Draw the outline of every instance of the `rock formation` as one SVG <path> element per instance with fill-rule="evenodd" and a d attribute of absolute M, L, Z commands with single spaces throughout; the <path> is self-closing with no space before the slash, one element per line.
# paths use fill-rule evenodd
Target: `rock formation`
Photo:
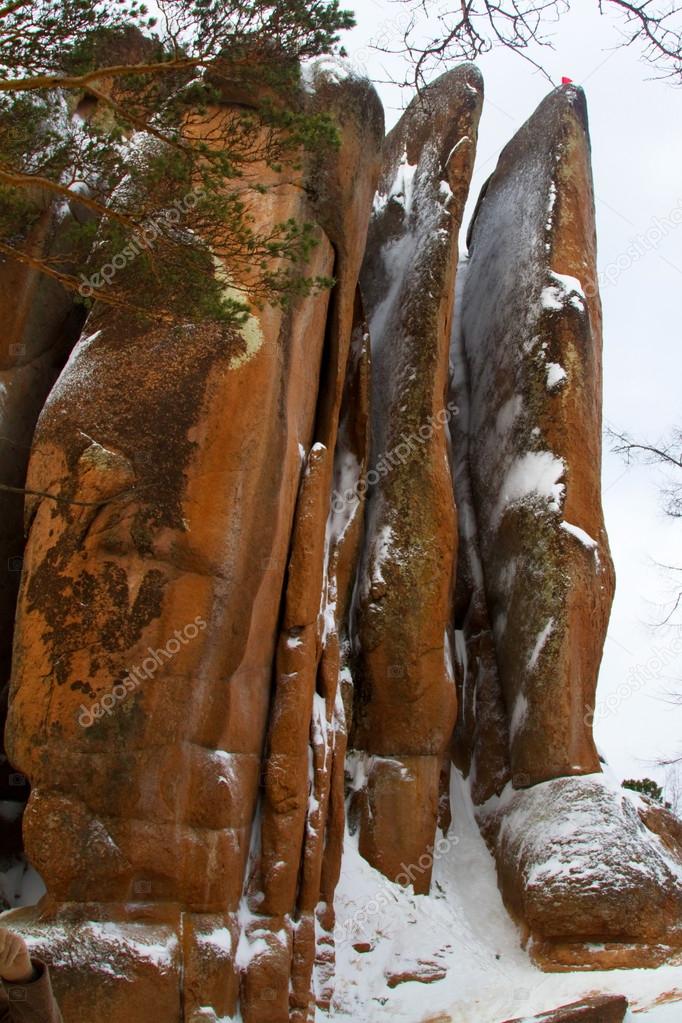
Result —
<path fill-rule="evenodd" d="M 604 782 L 591 728 L 597 679 L 614 586 L 614 575 L 601 511 L 601 310 L 596 279 L 596 246 L 586 107 L 583 92 L 569 85 L 550 94 L 502 152 L 496 170 L 484 187 L 472 221 L 453 355 L 456 394 L 458 365 L 465 365 L 467 423 L 455 441 L 463 447 L 455 476 L 468 506 L 469 536 L 462 536 L 462 547 L 470 546 L 476 628 L 472 629 L 470 611 L 464 621 L 464 675 L 474 664 L 475 706 L 461 725 L 475 768 L 473 795 L 481 807 L 478 818 L 495 854 L 502 893 L 510 910 L 532 934 L 534 954 L 546 964 L 638 962 L 642 948 L 679 942 L 682 907 L 677 865 L 648 830 L 640 828 L 630 799 Z M 620 946 L 597 955 L 590 942 L 614 940 Z M 509 771 L 512 785 L 502 790 Z"/>
<path fill-rule="evenodd" d="M 0 303 L 6 312 L 0 359 L 0 480 L 6 487 L 17 489 L 0 491 L 0 570 L 3 576 L 0 591 L 0 666 L 2 717 L 4 723 L 9 681 L 14 618 L 23 558 L 24 544 L 22 488 L 25 484 L 33 431 L 40 412 L 78 336 L 83 320 L 71 297 L 55 280 L 42 276 L 38 271 L 18 262 L 7 260 L 0 267 Z M 41 211 L 24 242 L 29 250 L 54 251 L 59 227 L 54 209 L 48 206 Z M 22 804 L 28 796 L 26 781 L 4 761 L 2 768 L 2 798 Z M 10 838 L 8 826 L 1 840 L 3 854 L 22 847 Z"/>
<path fill-rule="evenodd" d="M 342 843 L 326 832 L 338 827 L 343 758 L 318 756 L 342 711 L 338 686 L 338 642 L 347 595 L 353 529 L 325 538 L 344 383 L 349 375 L 341 461 L 363 446 L 356 396 L 366 385 L 366 345 L 356 290 L 383 131 L 382 111 L 370 85 L 318 74 L 311 102 L 339 115 L 342 143 L 330 164 L 313 168 L 319 182 L 314 206 L 296 182 L 267 191 L 257 215 L 274 224 L 290 217 L 320 225 L 309 273 L 336 277 L 336 286 L 285 311 L 266 307 L 237 332 L 138 327 L 123 313 L 98 306 L 39 419 L 28 482 L 31 490 L 58 494 L 70 503 L 28 498 L 27 513 L 31 537 L 19 606 L 9 738 L 11 762 L 30 777 L 33 788 L 24 823 L 25 849 L 49 888 L 39 916 L 83 951 L 57 980 L 66 1017 L 126 1014 L 127 988 L 110 982 L 114 922 L 135 933 L 149 924 L 147 939 L 119 947 L 114 957 L 116 976 L 135 982 L 137 1018 L 146 1019 L 151 1006 L 169 1019 L 194 1012 L 207 1005 L 221 1017 L 234 1011 L 240 986 L 245 1021 L 287 1016 L 291 974 L 292 1008 L 309 1001 L 316 907 L 326 886 L 332 893 Z M 294 856 L 299 857 L 305 825 L 310 876 L 280 876 L 278 832 L 289 838 L 295 825 Z M 261 760 L 268 730 L 274 650 L 279 677 L 266 763 Z M 312 751 L 319 808 L 308 797 L 308 758 Z M 101 964 L 101 987 L 83 971 L 83 963 Z M 282 638 L 276 643 L 280 605 L 288 567 Z M 293 823 L 286 787 L 303 810 Z M 146 941 L 162 951 L 153 970 Z M 230 107 L 214 112 L 229 131 Z M 266 783 L 262 808 L 256 813 L 260 781 Z M 293 722 L 285 717 L 286 699 L 293 699 Z M 327 603 L 318 617 L 323 579 Z"/>
<path fill-rule="evenodd" d="M 25 541 L 22 490 L 25 486 L 32 440 L 38 417 L 81 331 L 87 310 L 59 280 L 60 273 L 71 273 L 75 260 L 87 258 L 88 237 L 79 238 L 78 229 L 97 216 L 81 202 L 75 189 L 72 198 L 55 197 L 53 193 L 36 189 L 25 204 L 18 230 L 24 260 L 5 257 L 0 263 L 0 307 L 3 311 L 4 332 L 0 341 L 0 490 L 0 661 L 0 721 L 4 730 L 10 674 L 14 619 Z M 115 38 L 101 38 L 102 58 L 118 64 L 129 64 L 148 56 L 155 46 L 133 27 Z M 99 101 L 86 93 L 71 104 L 55 93 L 50 100 L 52 121 L 61 128 L 101 116 Z M 0 769 L 0 793 L 2 800 L 22 806 L 28 797 L 28 780 L 13 768 L 3 753 Z M 11 822 L 4 822 L 0 842 L 0 856 L 15 855 L 21 848 L 21 840 Z M 125 98 L 121 84 L 101 83 L 102 92 L 115 92 L 120 102 Z M 47 261 L 55 276 L 44 275 L 36 265 L 37 259 Z M 20 830 L 21 814 L 13 820 Z"/>
<path fill-rule="evenodd" d="M 52 352 L 42 388 L 23 399 L 24 441 L 34 435 L 24 511 L 28 541 L 17 611 L 7 749 L 13 766 L 33 787 L 24 820 L 25 849 L 48 889 L 40 904 L 6 916 L 51 964 L 66 1023 L 114 1020 L 208 1023 L 240 1014 L 245 1023 L 304 1023 L 329 1007 L 334 991 L 334 895 L 346 841 L 394 881 L 428 892 L 437 828 L 447 829 L 450 764 L 467 776 L 481 829 L 495 858 L 502 896 L 541 966 L 560 968 L 651 963 L 681 945 L 680 832 L 674 819 L 605 780 L 590 731 L 596 684 L 614 582 L 600 500 L 601 321 L 595 270 L 594 212 L 584 96 L 572 86 L 554 91 L 506 148 L 479 201 L 455 288 L 459 232 L 474 159 L 483 83 L 471 65 L 447 73 L 417 97 L 385 140 L 381 107 L 370 84 L 322 63 L 309 70 L 305 103 L 337 120 L 339 150 L 304 166 L 295 182 L 262 165 L 251 173 L 267 185 L 253 213 L 264 226 L 293 217 L 316 227 L 309 272 L 335 278 L 334 286 L 283 308 L 256 309 L 241 329 L 152 325 L 96 304 L 63 371 L 56 377 L 68 349 L 61 297 L 31 328 L 39 353 Z M 227 93 L 207 117 L 212 143 L 230 128 L 234 98 Z M 614 1001 L 603 1016 L 555 1012 L 548 1019 L 621 1019 Z M 21 484 L 25 467 L 19 455 L 7 470 Z"/>
<path fill-rule="evenodd" d="M 556 1010 L 523 1019 L 511 1020 L 506 1023 L 622 1023 L 628 1008 L 627 999 L 622 996 L 599 996 L 563 1006 Z"/>
<path fill-rule="evenodd" d="M 577 89 L 564 88 L 551 94 L 503 151 L 496 169 L 484 189 L 469 232 L 469 257 L 461 300 L 461 331 L 468 372 L 469 406 L 469 466 L 487 601 L 495 643 L 499 679 L 509 716 L 511 770 L 515 787 L 522 788 L 552 778 L 600 769 L 589 723 L 613 589 L 613 572 L 601 512 L 600 479 L 601 310 L 596 283 L 596 252 L 585 99 Z"/>
<path fill-rule="evenodd" d="M 0 719 L 3 729 L 6 716 L 15 612 L 24 552 L 23 497 L 32 440 L 38 417 L 82 329 L 86 311 L 56 277 L 45 276 L 31 263 L 38 258 L 48 261 L 56 272 L 68 270 L 68 257 L 73 256 L 73 241 L 69 238 L 75 227 L 93 216 L 77 199 L 55 201 L 49 194 L 35 193 L 24 215 L 27 221 L 21 232 L 21 250 L 26 258 L 24 262 L 7 257 L 0 262 L 0 306 L 3 311 L 4 330 L 0 342 L 0 484 L 0 573 Z M 28 797 L 28 781 L 3 756 L 0 766 L 0 797 L 20 809 Z M 0 856 L 15 856 L 21 848 L 19 812 L 13 822 L 5 822 L 0 840 Z M 54 119 L 66 117 L 64 111 L 55 103 Z M 95 107 L 89 107 L 87 117 L 95 114 Z"/>
<path fill-rule="evenodd" d="M 383 166 L 369 234 L 362 281 L 372 342 L 372 459 L 368 476 L 367 521 L 356 611 L 356 688 L 353 746 L 366 754 L 366 782 L 356 797 L 360 807 L 360 849 L 366 857 L 392 878 L 427 854 L 435 836 L 441 764 L 456 718 L 456 695 L 452 664 L 451 597 L 457 550 L 456 514 L 447 451 L 447 430 L 451 412 L 445 405 L 452 302 L 461 221 L 472 169 L 482 98 L 482 82 L 474 67 L 465 66 L 440 79 L 413 102 L 385 141 Z M 430 869 L 421 873 L 415 890 L 429 890 Z"/>

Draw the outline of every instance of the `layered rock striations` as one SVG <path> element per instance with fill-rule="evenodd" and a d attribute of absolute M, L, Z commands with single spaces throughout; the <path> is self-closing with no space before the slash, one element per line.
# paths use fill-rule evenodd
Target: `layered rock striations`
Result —
<path fill-rule="evenodd" d="M 331 1007 L 335 976 L 335 894 L 345 843 L 357 841 L 362 855 L 392 880 L 428 893 L 438 828 L 448 831 L 450 765 L 467 775 L 479 825 L 494 856 L 503 899 L 541 965 L 550 968 L 652 964 L 681 944 L 680 839 L 676 818 L 615 787 L 603 776 L 590 729 L 597 677 L 614 582 L 600 499 L 601 314 L 596 286 L 594 212 L 584 96 L 571 86 L 553 92 L 504 150 L 474 214 L 467 259 L 457 272 L 458 238 L 474 160 L 483 84 L 471 65 L 445 74 L 419 96 L 384 140 L 382 110 L 370 84 L 322 63 L 307 74 L 308 108 L 332 114 L 339 128 L 339 150 L 305 164 L 296 181 L 265 165 L 252 170 L 260 191 L 252 213 L 262 227 L 290 218 L 313 224 L 317 241 L 306 270 L 336 283 L 288 307 L 256 309 L 242 328 L 153 325 L 96 304 L 62 373 L 21 405 L 34 432 L 25 503 L 26 557 L 18 601 L 7 744 L 12 764 L 33 786 L 24 822 L 25 851 L 48 888 L 39 904 L 6 917 L 51 964 L 66 1023 L 157 1018 L 164 1023 L 241 1017 L 247 1023 L 304 1022 Z M 215 144 L 230 127 L 235 97 L 228 94 L 201 122 Z M 52 350 L 57 317 L 31 328 L 40 352 Z M 22 483 L 20 456 L 10 466 Z M 414 977 L 394 972 L 392 986 Z"/>

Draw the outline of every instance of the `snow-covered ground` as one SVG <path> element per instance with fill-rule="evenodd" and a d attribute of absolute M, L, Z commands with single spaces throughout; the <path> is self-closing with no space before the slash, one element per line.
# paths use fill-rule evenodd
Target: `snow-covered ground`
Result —
<path fill-rule="evenodd" d="M 453 823 L 447 837 L 435 842 L 432 895 L 418 896 L 388 881 L 359 855 L 356 836 L 346 836 L 342 873 L 335 902 L 337 910 L 336 951 L 337 956 L 336 985 L 332 1016 L 335 1023 L 495 1023 L 552 1009 L 590 994 L 606 992 L 626 994 L 632 1005 L 628 1023 L 682 1023 L 682 965 L 646 970 L 545 974 L 534 966 L 521 946 L 519 932 L 505 911 L 497 888 L 494 864 L 475 822 L 467 784 L 454 770 L 451 791 Z M 3 891 L 12 905 L 33 904 L 44 888 L 35 872 L 19 865 L 1 877 Z M 392 988 L 387 984 L 387 974 L 413 973 L 445 975 L 432 983 L 404 982 Z M 330 1019 L 325 1013 L 317 1013 L 318 1023 Z M 655 1005 L 663 996 L 674 999 Z M 366 948 L 356 952 L 353 944 Z"/>
<path fill-rule="evenodd" d="M 631 1023 L 682 1023 L 682 966 L 667 966 L 652 970 L 639 970 L 545 974 L 535 967 L 521 946 L 519 932 L 504 909 L 498 890 L 493 860 L 478 831 L 466 783 L 453 771 L 452 792 L 453 822 L 447 838 L 435 844 L 432 895 L 418 896 L 386 880 L 359 855 L 356 837 L 347 836 L 341 878 L 337 893 L 337 967 L 333 1019 L 339 1023 L 381 1023 L 385 1021 L 412 1023 L 495 1023 L 556 1008 L 592 993 L 623 993 L 631 1000 Z M 404 982 L 390 988 L 385 975 L 415 972 L 445 974 L 444 978 L 427 983 Z M 663 995 L 671 995 L 678 1000 L 654 1006 Z M 368 949 L 356 952 L 354 944 Z"/>

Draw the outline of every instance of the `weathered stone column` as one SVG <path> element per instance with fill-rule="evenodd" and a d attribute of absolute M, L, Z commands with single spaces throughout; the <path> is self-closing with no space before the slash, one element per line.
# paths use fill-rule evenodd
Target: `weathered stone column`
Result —
<path fill-rule="evenodd" d="M 478 704 L 473 765 L 486 764 L 491 756 L 484 743 L 509 731 L 512 784 L 474 787 L 482 829 L 495 855 L 501 892 L 511 913 L 521 923 L 536 961 L 547 969 L 655 965 L 681 944 L 682 890 L 679 881 L 679 841 L 670 837 L 664 811 L 650 810 L 603 774 L 591 731 L 595 692 L 614 586 L 614 576 L 601 508 L 601 310 L 597 284 L 594 206 L 585 98 L 581 90 L 569 85 L 550 94 L 502 152 L 497 168 L 482 192 L 469 236 L 470 255 L 462 295 L 459 349 L 468 383 L 468 453 L 473 513 L 481 556 L 482 579 L 506 719 L 501 721 L 495 679 L 478 679 L 492 699 Z M 476 657 L 470 635 L 466 661 Z"/>
<path fill-rule="evenodd" d="M 451 735 L 457 709 L 451 650 L 451 595 L 456 558 L 456 513 L 448 461 L 448 422 L 453 413 L 446 405 L 451 314 L 460 225 L 473 164 L 482 98 L 482 81 L 476 68 L 466 65 L 442 76 L 415 99 L 386 140 L 383 169 L 370 230 L 362 280 L 372 345 L 372 461 L 368 476 L 367 527 L 357 610 L 357 688 L 352 746 L 366 755 L 366 783 L 359 796 L 360 848 L 369 861 L 390 877 L 401 879 L 406 867 L 418 865 L 413 882 L 417 891 L 428 891 L 431 872 L 429 849 L 435 837 L 441 757 Z"/>
<path fill-rule="evenodd" d="M 482 193 L 470 232 L 470 253 L 462 295 L 461 328 L 469 378 L 469 463 L 489 614 L 493 629 L 501 683 L 509 715 L 513 780 L 518 788 L 557 776 L 588 773 L 599 769 L 590 717 L 615 581 L 601 508 L 601 310 L 596 278 L 596 249 L 587 116 L 582 91 L 564 87 L 549 96 L 503 151 L 496 169 Z"/>

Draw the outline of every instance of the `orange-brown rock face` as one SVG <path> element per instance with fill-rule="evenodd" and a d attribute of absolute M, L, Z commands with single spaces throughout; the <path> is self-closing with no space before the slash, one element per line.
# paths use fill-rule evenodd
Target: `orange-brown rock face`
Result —
<path fill-rule="evenodd" d="M 358 295 L 341 407 L 333 459 L 322 442 L 312 446 L 299 492 L 275 668 L 275 685 L 264 775 L 259 861 L 249 881 L 247 903 L 252 913 L 251 936 L 258 943 L 266 914 L 278 921 L 293 941 L 290 1006 L 292 1019 L 306 1021 L 312 970 L 317 966 L 318 1005 L 329 1003 L 333 971 L 331 932 L 334 926 L 333 897 L 340 868 L 344 828 L 344 771 L 347 731 L 342 685 L 348 673 L 348 612 L 361 535 L 363 502 L 357 502 L 338 511 L 330 507 L 330 484 L 358 485 L 364 478 L 368 459 L 369 340 Z M 273 946 L 257 955 L 251 973 L 265 974 L 283 959 L 281 947 Z M 269 1019 L 270 1006 L 257 997 L 255 1019 Z M 316 927 L 321 939 L 316 950 Z"/>
<path fill-rule="evenodd" d="M 509 909 L 531 934 L 533 955 L 544 967 L 617 965 L 649 961 L 649 949 L 678 946 L 682 894 L 676 856 L 643 827 L 629 800 L 603 778 L 590 727 L 597 679 L 614 583 L 600 500 L 601 314 L 596 284 L 594 214 L 585 101 L 581 90 L 566 86 L 550 94 L 501 154 L 497 169 L 484 188 L 472 224 L 453 355 L 454 386 L 464 411 L 455 433 L 455 481 L 467 513 L 461 540 L 468 553 L 458 585 L 458 606 L 463 638 L 460 666 L 467 700 L 455 737 L 455 756 L 472 774 L 472 795 L 480 807 L 478 819 L 496 858 L 500 888 Z M 594 944 L 611 943 L 601 954 Z"/>
<path fill-rule="evenodd" d="M 494 634 L 500 680 L 508 712 L 514 785 L 521 787 L 554 777 L 587 773 L 600 769 L 589 723 L 613 590 L 613 572 L 603 522 L 600 495 L 601 312 L 596 284 L 594 218 L 585 101 L 580 89 L 564 88 L 551 93 L 502 153 L 497 168 L 483 192 L 470 233 L 470 254 L 462 296 L 461 327 L 469 377 L 469 462 L 488 608 Z"/>
<path fill-rule="evenodd" d="M 87 255 L 86 234 L 79 229 L 96 216 L 76 198 L 55 200 L 51 192 L 35 190 L 30 197 L 26 223 L 11 240 L 11 247 L 24 255 L 24 260 L 0 255 L 0 307 L 3 329 L 0 339 L 0 483 L 4 489 L 0 493 L 0 723 L 4 731 L 10 674 L 14 618 L 25 544 L 23 494 L 34 430 L 42 408 L 81 331 L 86 314 L 83 304 L 54 277 L 39 272 L 40 261 L 47 261 L 54 272 L 74 275 L 74 269 Z M 118 64 L 136 62 L 150 45 L 138 30 L 132 29 L 106 43 L 105 52 Z M 71 107 L 63 95 L 53 94 L 52 115 L 56 124 L 63 122 L 66 110 L 73 109 L 73 120 L 84 121 L 101 116 L 97 100 L 84 96 Z M 3 755 L 0 765 L 0 799 L 22 803 L 28 798 L 28 784 Z M 16 854 L 21 848 L 20 815 L 13 823 L 5 822 L 0 839 L 0 853 Z"/>
<path fill-rule="evenodd" d="M 150 970 L 144 950 L 128 956 L 120 981 L 135 980 L 141 1006 L 157 992 L 169 1023 L 206 1005 L 220 1016 L 233 1012 L 240 983 L 245 1021 L 288 1019 L 289 977 L 306 1018 L 311 969 L 291 966 L 315 956 L 314 913 L 323 883 L 321 849 L 310 849 L 300 900 L 284 889 L 256 921 L 248 903 L 238 917 L 244 881 L 258 867 L 259 828 L 254 826 L 268 725 L 279 610 L 292 541 L 284 628 L 308 630 L 290 764 L 306 762 L 312 751 L 324 814 L 338 815 L 340 765 L 323 748 L 335 714 L 341 714 L 331 641 L 323 643 L 318 621 L 323 579 L 337 581 L 346 604 L 351 569 L 338 542 L 332 571 L 325 537 L 340 411 L 353 328 L 358 326 L 356 286 L 378 165 L 383 118 L 373 90 L 362 81 L 338 82 L 319 73 L 311 100 L 340 119 L 341 150 L 315 171 L 319 198 L 314 206 L 298 184 L 282 184 L 261 198 L 256 214 L 265 223 L 293 218 L 318 224 L 309 273 L 337 278 L 334 294 L 323 291 L 288 311 L 267 308 L 241 329 L 137 327 L 120 314 L 96 308 L 39 421 L 29 474 L 30 488 L 58 494 L 72 502 L 28 501 L 30 536 L 19 609 L 8 739 L 12 758 L 34 786 L 24 825 L 27 850 L 47 885 L 48 897 L 38 916 L 46 926 L 65 927 L 92 962 L 92 1021 L 120 1010 L 122 988 L 97 969 L 107 958 L 102 934 L 119 922 L 140 926 L 164 908 L 163 966 Z M 83 974 L 65 968 L 57 972 L 67 1023 L 76 1019 Z M 265 791 L 277 801 L 278 731 L 274 727 Z M 362 329 L 355 344 L 353 372 L 361 375 Z M 305 820 L 311 834 L 320 821 L 307 806 Z M 332 901 L 335 865 L 324 879 Z M 330 623 L 325 636 L 343 631 Z M 282 651 L 276 663 L 290 665 Z"/>
<path fill-rule="evenodd" d="M 313 224 L 317 240 L 307 270 L 336 284 L 288 307 L 256 310 L 242 328 L 150 325 L 97 306 L 39 416 L 28 474 L 27 549 L 17 616 L 7 750 L 33 786 L 24 824 L 27 853 L 48 887 L 44 900 L 5 917 L 49 963 L 65 1022 L 212 1023 L 238 1015 L 246 1023 L 306 1023 L 333 1004 L 336 962 L 345 963 L 354 917 L 335 927 L 347 799 L 360 853 L 391 881 L 429 893 L 437 826 L 448 830 L 451 761 L 469 781 L 452 789 L 472 802 L 439 852 L 472 873 L 480 836 L 457 848 L 474 813 L 495 860 L 500 891 L 537 964 L 546 970 L 657 964 L 682 944 L 682 836 L 677 818 L 613 784 L 601 773 L 589 723 L 614 580 L 600 507 L 600 308 L 595 286 L 593 204 L 584 98 L 572 86 L 552 93 L 505 150 L 479 203 L 456 293 L 457 239 L 474 157 L 483 86 L 476 69 L 464 65 L 429 86 L 384 141 L 381 106 L 368 83 L 320 65 L 308 71 L 305 103 L 339 123 L 340 149 L 309 161 L 295 180 L 258 165 L 253 214 L 262 229 L 291 218 Z M 30 337 L 38 359 L 58 370 L 58 301 L 47 320 L 33 323 L 32 282 L 6 267 L 0 287 L 25 295 L 7 338 Z M 410 982 L 440 984 L 456 937 L 430 954 L 385 958 L 385 995 Z M 244 95 L 224 86 L 222 104 L 192 123 L 216 145 Z M 377 927 L 351 947 L 369 958 L 382 940 L 382 891 L 353 912 Z M 620 1019 L 624 1002 L 567 1005 L 546 1019 Z M 14 423 L 28 437 L 52 380 L 47 374 Z M 230 279 L 229 261 L 217 248 L 218 273 Z M 377 880 L 353 849 L 350 863 Z M 451 877 L 435 914 L 443 921 Z M 453 909 L 453 931 L 462 923 L 463 902 Z"/>
<path fill-rule="evenodd" d="M 368 476 L 367 525 L 357 611 L 357 674 L 353 746 L 369 755 L 366 785 L 360 796 L 360 851 L 391 878 L 428 851 L 435 835 L 441 754 L 450 738 L 457 708 L 451 653 L 451 592 L 456 556 L 456 514 L 447 456 L 447 425 L 452 412 L 445 406 L 452 297 L 457 257 L 457 237 L 471 174 L 483 88 L 476 68 L 464 66 L 441 77 L 413 102 L 386 140 L 383 169 L 368 240 L 363 279 L 373 353 L 372 394 L 372 467 Z M 430 870 L 421 875 L 421 887 L 428 889 Z"/>
<path fill-rule="evenodd" d="M 0 484 L 18 491 L 2 490 L 0 495 L 0 721 L 4 727 L 8 690 L 15 609 L 24 552 L 23 501 L 21 490 L 24 486 L 35 425 L 48 395 L 78 337 L 85 313 L 60 284 L 24 263 L 0 256 L 0 306 L 3 328 L 0 344 Z M 54 204 L 46 204 L 32 226 L 24 243 L 27 251 L 36 257 L 57 260 L 64 236 L 74 225 L 73 213 L 65 203 L 58 214 Z M 24 803 L 29 793 L 26 783 L 4 759 L 0 767 L 0 798 Z M 0 842 L 0 853 L 14 853 L 21 849 L 21 834 L 6 822 Z"/>

